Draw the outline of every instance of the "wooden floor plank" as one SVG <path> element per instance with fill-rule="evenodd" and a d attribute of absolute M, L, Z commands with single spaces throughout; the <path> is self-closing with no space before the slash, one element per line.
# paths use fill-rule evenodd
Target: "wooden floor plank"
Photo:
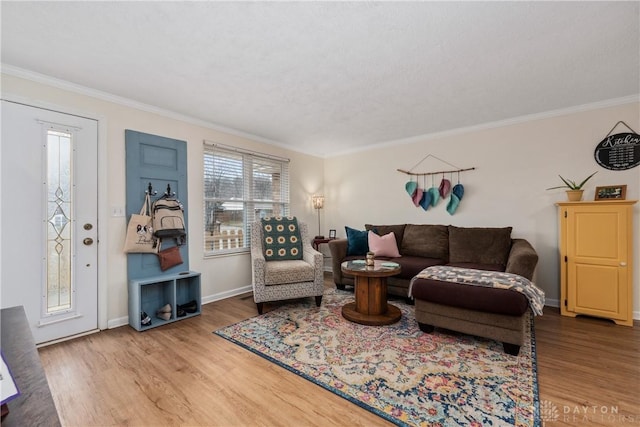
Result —
<path fill-rule="evenodd" d="M 63 426 L 171 426 L 175 425 L 220 426 L 388 426 L 392 424 L 346 400 L 212 333 L 212 331 L 258 314 L 251 296 L 243 295 L 204 305 L 202 315 L 142 332 L 126 326 L 41 348 L 39 352 Z M 547 308 L 544 315 L 535 319 L 539 385 L 542 414 L 549 421 L 548 426 L 597 426 L 640 425 L 640 327 L 617 326 L 607 320 L 561 317 L 556 309 Z M 266 304 L 265 311 L 278 305 Z M 332 287 L 329 274 L 326 284 Z"/>

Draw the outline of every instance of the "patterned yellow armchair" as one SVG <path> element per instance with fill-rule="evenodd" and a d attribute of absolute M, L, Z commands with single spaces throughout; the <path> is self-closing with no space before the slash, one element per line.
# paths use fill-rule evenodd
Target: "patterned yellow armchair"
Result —
<path fill-rule="evenodd" d="M 306 223 L 298 223 L 296 217 L 271 217 L 262 219 L 251 224 L 251 248 L 253 293 L 258 312 L 262 315 L 264 302 L 283 300 L 315 296 L 316 306 L 320 306 L 324 289 L 323 268 L 323 255 L 312 247 Z"/>

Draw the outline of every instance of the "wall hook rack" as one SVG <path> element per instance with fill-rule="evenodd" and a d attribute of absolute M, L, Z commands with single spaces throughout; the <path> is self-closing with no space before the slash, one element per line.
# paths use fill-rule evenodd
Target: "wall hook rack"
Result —
<path fill-rule="evenodd" d="M 167 184 L 167 188 L 164 194 L 165 197 L 173 197 L 177 194 L 174 192 L 172 192 L 170 184 Z"/>
<path fill-rule="evenodd" d="M 146 189 L 145 194 L 149 194 L 147 195 L 153 196 L 157 194 L 157 191 L 154 191 L 152 185 L 150 181 L 148 184 L 147 191 Z"/>
<path fill-rule="evenodd" d="M 167 187 L 164 193 L 159 199 L 175 200 L 179 202 L 181 202 L 177 199 L 176 195 L 176 192 L 172 191 L 171 186 L 170 184 L 167 184 Z"/>

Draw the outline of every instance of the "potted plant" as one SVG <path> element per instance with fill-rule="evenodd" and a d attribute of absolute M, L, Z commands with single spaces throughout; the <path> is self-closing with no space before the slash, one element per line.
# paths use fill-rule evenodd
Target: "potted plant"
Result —
<path fill-rule="evenodd" d="M 572 180 L 563 178 L 562 176 L 558 175 L 562 181 L 563 181 L 564 185 L 547 188 L 547 190 L 562 188 L 569 188 L 566 190 L 567 196 L 569 201 L 578 201 L 582 200 L 583 190 L 582 188 L 590 178 L 594 176 L 598 172 L 596 171 L 590 175 L 578 184 Z"/>

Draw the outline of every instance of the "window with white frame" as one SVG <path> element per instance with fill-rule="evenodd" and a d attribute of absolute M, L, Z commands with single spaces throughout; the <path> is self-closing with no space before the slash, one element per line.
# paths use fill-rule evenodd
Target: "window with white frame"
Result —
<path fill-rule="evenodd" d="M 249 251 L 250 242 L 250 224 L 264 216 L 289 215 L 289 160 L 281 158 L 212 143 L 204 141 L 204 255 Z"/>

